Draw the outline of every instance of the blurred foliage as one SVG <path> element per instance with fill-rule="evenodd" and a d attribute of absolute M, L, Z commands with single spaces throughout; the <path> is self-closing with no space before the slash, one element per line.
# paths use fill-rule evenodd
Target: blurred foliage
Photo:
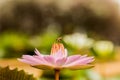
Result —
<path fill-rule="evenodd" d="M 0 80 L 37 80 L 31 75 L 26 74 L 23 70 L 19 71 L 18 70 L 17 68 L 12 70 L 9 69 L 9 67 L 4 67 L 6 68 L 0 68 Z"/>
<path fill-rule="evenodd" d="M 88 53 L 89 54 L 90 53 L 90 49 L 94 43 L 94 39 L 88 37 L 86 33 L 72 33 L 74 34 L 64 35 L 63 40 L 67 46 L 67 50 L 68 48 L 70 52 L 70 54 L 82 54 Z M 75 53 L 73 53 L 73 52 L 74 52 Z"/>
<path fill-rule="evenodd" d="M 1 41 L 0 48 L 0 58 L 8 58 L 19 57 L 23 55 L 21 54 L 28 54 L 32 55 L 35 53 L 33 52 L 35 48 L 39 49 L 42 52 L 48 54 L 50 52 L 51 46 L 56 39 L 58 38 L 59 34 L 59 33 L 52 28 L 52 29 L 47 28 L 49 29 L 47 30 L 41 34 L 39 34 L 35 36 L 28 36 L 30 35 L 14 32 L 6 32 L 1 34 L 0 37 L 0 43 Z"/>
<path fill-rule="evenodd" d="M 25 47 L 28 46 L 27 37 L 26 35 L 12 32 L 7 32 L 0 35 L 0 43 L 1 41 L 0 48 L 0 54 L 4 54 L 0 56 L 1 57 L 13 57 L 20 56 L 21 52 L 25 50 L 23 49 L 27 48 Z"/>
<path fill-rule="evenodd" d="M 59 31 L 58 31 L 53 27 L 49 27 L 47 30 L 42 33 L 37 35 L 31 36 L 30 36 L 26 34 L 17 33 L 13 32 L 7 32 L 0 35 L 0 43 L 1 41 L 0 48 L 0 57 L 3 58 L 8 58 L 19 57 L 23 54 L 28 54 L 33 55 L 34 53 L 34 49 L 36 48 L 41 52 L 44 54 L 50 54 L 50 50 L 52 45 L 60 35 Z M 70 35 L 63 35 L 63 41 L 62 41 L 65 46 L 68 50 L 69 54 L 67 55 L 76 54 L 84 54 L 93 55 L 99 58 L 104 58 L 108 59 L 110 56 L 114 55 L 114 47 L 113 43 L 109 41 L 105 41 L 101 40 L 97 41 L 95 39 L 87 37 L 87 34 L 85 33 L 74 33 Z"/>
<path fill-rule="evenodd" d="M 49 28 L 45 30 L 46 31 L 41 34 L 31 37 L 29 43 L 30 41 L 31 46 L 35 47 L 33 48 L 38 48 L 40 51 L 41 52 L 48 54 L 49 54 L 52 44 L 54 43 L 59 36 L 61 34 L 57 31 L 59 30 L 54 29 L 54 26 L 50 26 Z"/>
<path fill-rule="evenodd" d="M 108 41 L 98 41 L 93 45 L 92 50 L 93 52 L 97 57 L 105 59 L 111 59 L 112 56 L 113 58 L 114 52 L 114 44 L 112 42 Z"/>
<path fill-rule="evenodd" d="M 70 35 L 65 35 L 63 38 L 63 39 L 66 43 L 67 44 L 72 47 L 77 49 L 88 48 L 89 49 L 92 45 L 94 41 L 92 38 L 88 38 L 87 35 L 88 34 L 82 33 L 74 33 Z"/>

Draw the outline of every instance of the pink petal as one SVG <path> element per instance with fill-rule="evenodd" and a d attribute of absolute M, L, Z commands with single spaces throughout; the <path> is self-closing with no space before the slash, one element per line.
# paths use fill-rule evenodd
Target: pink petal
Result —
<path fill-rule="evenodd" d="M 86 55 L 82 55 L 84 56 L 78 55 L 72 55 L 74 56 L 69 56 L 66 63 L 64 64 L 71 64 L 79 60 L 80 59 L 86 58 L 88 56 Z"/>
<path fill-rule="evenodd" d="M 94 61 L 95 60 L 92 56 L 91 59 L 88 60 L 82 63 L 87 64 L 88 64 Z"/>
<path fill-rule="evenodd" d="M 84 58 L 77 61 L 76 64 L 87 64 L 93 61 L 94 61 L 94 57 L 86 57 L 88 58 Z"/>
<path fill-rule="evenodd" d="M 54 65 L 55 63 L 55 58 L 52 56 L 47 55 L 49 56 L 44 56 L 44 60 L 49 64 Z"/>
<path fill-rule="evenodd" d="M 20 61 L 24 63 L 26 63 L 32 65 L 36 65 L 36 63 L 28 60 L 22 59 L 17 59 Z"/>
<path fill-rule="evenodd" d="M 33 56 L 27 55 L 23 55 L 22 58 L 26 60 L 31 61 L 38 64 L 43 64 L 43 62 L 39 59 L 38 59 Z"/>
<path fill-rule="evenodd" d="M 64 54 L 61 48 L 60 50 L 57 50 L 59 51 L 53 54 L 50 55 L 54 56 L 56 59 L 60 59 L 64 57 L 67 57 L 67 52 L 66 48 Z"/>
<path fill-rule="evenodd" d="M 70 66 L 81 65 L 85 65 L 92 62 L 94 60 L 93 57 L 83 57 L 82 55 L 82 57 L 75 61 L 68 64 L 66 64 L 66 66 Z"/>
<path fill-rule="evenodd" d="M 67 57 L 68 53 L 66 48 L 65 51 L 64 57 Z"/>
<path fill-rule="evenodd" d="M 63 58 L 56 60 L 56 64 L 54 65 L 59 66 L 64 65 L 67 59 L 68 58 Z"/>
<path fill-rule="evenodd" d="M 40 56 L 44 56 L 35 48 L 35 51 L 34 51 L 36 55 Z"/>
<path fill-rule="evenodd" d="M 82 56 L 79 55 L 72 55 L 74 56 L 69 56 L 67 59 L 66 63 L 64 64 L 68 64 L 73 62 L 77 60 Z"/>
<path fill-rule="evenodd" d="M 43 57 L 39 56 L 35 56 L 33 57 L 39 60 L 39 61 L 45 64 L 48 62 L 44 59 L 44 55 Z"/>

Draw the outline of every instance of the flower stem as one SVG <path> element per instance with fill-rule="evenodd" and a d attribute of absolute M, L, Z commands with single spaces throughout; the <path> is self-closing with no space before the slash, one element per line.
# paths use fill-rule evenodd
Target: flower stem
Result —
<path fill-rule="evenodd" d="M 60 70 L 55 70 L 55 80 L 59 80 L 59 78 Z"/>

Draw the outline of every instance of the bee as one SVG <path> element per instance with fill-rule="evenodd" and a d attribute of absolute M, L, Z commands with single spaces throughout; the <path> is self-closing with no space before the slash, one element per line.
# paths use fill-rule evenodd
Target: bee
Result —
<path fill-rule="evenodd" d="M 62 38 L 63 37 L 59 37 L 56 39 L 57 42 L 61 42 Z"/>

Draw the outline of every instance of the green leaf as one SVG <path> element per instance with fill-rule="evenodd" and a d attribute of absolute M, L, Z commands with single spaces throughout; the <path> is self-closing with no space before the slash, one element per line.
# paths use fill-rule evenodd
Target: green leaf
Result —
<path fill-rule="evenodd" d="M 0 80 L 37 80 L 32 76 L 34 75 L 29 75 L 24 72 L 23 70 L 19 71 L 18 70 L 17 68 L 12 70 L 9 69 L 9 67 L 4 67 L 6 68 L 0 68 Z"/>

